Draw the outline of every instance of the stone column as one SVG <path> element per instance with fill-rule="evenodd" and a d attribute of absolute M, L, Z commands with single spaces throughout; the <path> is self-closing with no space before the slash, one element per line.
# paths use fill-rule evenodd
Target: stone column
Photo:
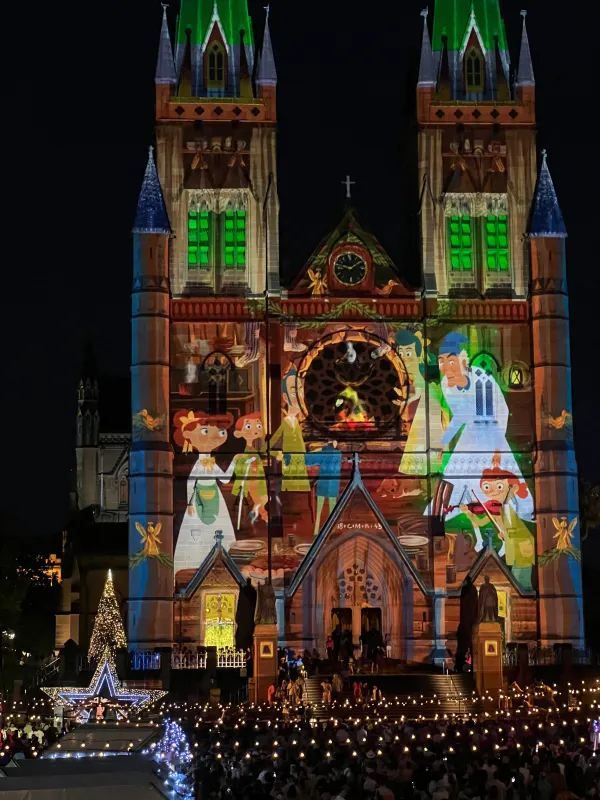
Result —
<path fill-rule="evenodd" d="M 270 684 L 277 680 L 278 668 L 277 658 L 278 628 L 277 624 L 265 624 L 257 623 L 254 632 L 254 674 L 251 689 L 255 694 L 249 698 L 255 703 L 265 702 L 267 698 L 267 690 Z"/>
<path fill-rule="evenodd" d="M 481 696 L 487 693 L 496 695 L 503 689 L 503 668 L 502 631 L 499 622 L 481 622 L 473 628 L 473 667 L 475 675 L 477 692 Z"/>
<path fill-rule="evenodd" d="M 566 254 L 565 239 L 554 236 L 531 238 L 531 300 L 533 360 L 533 382 L 535 393 L 536 425 L 535 491 L 537 530 L 537 550 L 540 639 L 541 647 L 550 647 L 557 643 L 569 643 L 576 649 L 584 649 L 583 605 L 580 554 L 580 535 L 577 468 L 573 441 L 569 309 L 566 275 Z"/>

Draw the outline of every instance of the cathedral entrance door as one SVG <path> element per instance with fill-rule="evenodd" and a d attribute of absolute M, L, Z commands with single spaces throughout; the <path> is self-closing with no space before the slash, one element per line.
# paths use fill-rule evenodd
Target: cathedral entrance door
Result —
<path fill-rule="evenodd" d="M 361 639 L 364 654 L 366 655 L 370 645 L 380 645 L 383 643 L 382 624 L 382 610 L 379 608 L 361 608 Z"/>
<path fill-rule="evenodd" d="M 348 640 L 351 645 L 352 633 L 352 609 L 348 608 L 333 608 L 331 614 L 331 625 L 332 637 L 334 641 L 334 652 L 336 657 L 340 654 L 340 650 L 348 648 Z"/>

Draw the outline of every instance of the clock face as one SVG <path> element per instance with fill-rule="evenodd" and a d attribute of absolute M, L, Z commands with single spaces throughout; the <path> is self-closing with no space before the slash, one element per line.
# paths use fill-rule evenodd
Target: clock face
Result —
<path fill-rule="evenodd" d="M 334 272 L 337 279 L 340 283 L 349 286 L 355 286 L 361 283 L 367 275 L 367 266 L 363 258 L 354 252 L 349 251 L 341 254 L 336 260 L 334 264 Z"/>

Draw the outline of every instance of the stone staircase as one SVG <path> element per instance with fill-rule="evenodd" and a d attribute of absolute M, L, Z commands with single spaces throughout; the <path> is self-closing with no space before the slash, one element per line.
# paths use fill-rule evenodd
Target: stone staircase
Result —
<path fill-rule="evenodd" d="M 351 677 L 349 686 L 336 701 L 336 707 L 347 702 L 353 706 L 353 700 L 351 686 L 355 678 L 367 683 L 371 687 L 376 684 L 381 690 L 386 702 L 381 712 L 391 718 L 399 718 L 403 716 L 410 718 L 433 718 L 437 716 L 472 713 L 475 709 L 476 697 L 474 693 L 474 684 L 472 676 L 467 674 L 454 675 L 438 673 L 415 672 L 395 675 L 383 674 L 363 674 Z M 330 712 L 322 704 L 321 682 L 331 675 L 317 675 L 307 678 L 307 700 L 312 706 L 317 717 L 329 716 Z"/>

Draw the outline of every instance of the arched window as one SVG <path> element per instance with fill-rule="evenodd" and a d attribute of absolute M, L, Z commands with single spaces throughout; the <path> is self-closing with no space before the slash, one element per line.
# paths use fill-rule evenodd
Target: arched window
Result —
<path fill-rule="evenodd" d="M 483 92 L 484 86 L 484 60 L 481 51 L 476 47 L 472 46 L 467 51 L 465 57 L 465 84 L 467 93 L 479 93 Z"/>
<path fill-rule="evenodd" d="M 122 474 L 119 479 L 119 506 L 128 506 L 129 494 L 128 478 L 126 474 Z"/>
<path fill-rule="evenodd" d="M 208 96 L 223 96 L 225 92 L 226 76 L 226 57 L 223 45 L 220 41 L 214 41 L 208 46 L 207 63 L 207 84 Z"/>
<path fill-rule="evenodd" d="M 482 420 L 491 420 L 495 419 L 496 411 L 496 395 L 498 374 L 499 370 L 497 361 L 491 354 L 484 352 L 474 357 L 471 363 L 472 372 L 475 383 L 475 407 L 476 418 Z"/>
<path fill-rule="evenodd" d="M 202 383 L 206 385 L 206 389 L 208 394 L 208 414 L 223 414 L 227 412 L 227 405 L 228 375 L 233 366 L 232 362 L 226 354 L 216 352 L 208 355 L 204 360 L 202 367 L 203 378 Z"/>
<path fill-rule="evenodd" d="M 476 418 L 479 419 L 491 420 L 495 418 L 494 397 L 494 383 L 490 376 L 482 371 L 476 369 L 475 377 Z"/>

